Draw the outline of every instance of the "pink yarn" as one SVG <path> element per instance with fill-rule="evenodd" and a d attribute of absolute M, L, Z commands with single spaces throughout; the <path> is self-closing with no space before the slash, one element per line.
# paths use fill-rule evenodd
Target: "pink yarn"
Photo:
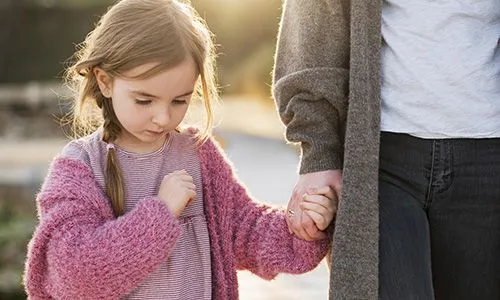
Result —
<path fill-rule="evenodd" d="M 52 164 L 46 180 L 37 198 L 37 202 L 40 222 L 29 245 L 25 271 L 24 284 L 30 299 L 118 299 L 127 294 L 161 263 L 166 260 L 180 233 L 179 225 L 166 206 L 154 197 L 146 197 L 129 213 L 115 220 L 108 201 L 99 188 L 88 166 L 81 162 L 57 157 Z M 208 140 L 199 148 L 199 154 L 203 183 L 205 210 L 211 243 L 213 299 L 238 300 L 237 269 L 247 269 L 265 279 L 271 279 L 281 272 L 296 274 L 307 272 L 315 268 L 327 252 L 330 240 L 309 242 L 298 239 L 288 233 L 284 211 L 253 201 L 234 175 L 230 164 L 212 140 Z"/>

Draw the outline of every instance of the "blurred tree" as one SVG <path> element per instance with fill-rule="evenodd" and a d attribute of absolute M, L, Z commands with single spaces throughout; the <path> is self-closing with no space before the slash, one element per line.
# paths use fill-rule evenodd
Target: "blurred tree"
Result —
<path fill-rule="evenodd" d="M 18 2 L 14 0 L 4 0 L 0 5 L 0 45 L 4 45 L 0 49 L 0 78 L 5 77 L 7 70 L 6 63 L 7 65 L 8 52 L 10 48 L 5 45 L 8 45 L 11 38 L 13 25 L 14 20 L 16 20 L 16 14 L 19 12 L 16 9 Z"/>
<path fill-rule="evenodd" d="M 94 6 L 101 6 L 110 4 L 114 2 L 113 0 L 19 0 L 26 5 L 36 6 L 43 7 L 55 7 L 53 6 L 61 7 L 65 7 L 78 8 Z"/>
<path fill-rule="evenodd" d="M 0 41 L 11 46 L 0 50 L 0 82 L 21 82 L 33 80 L 43 81 L 48 80 L 59 80 L 65 63 L 74 51 L 74 45 L 82 41 L 93 25 L 113 1 L 104 0 L 1 0 L 11 4 L 0 8 L 1 19 Z M 237 93 L 255 93 L 265 96 L 269 95 L 270 74 L 272 67 L 272 60 L 282 0 L 192 0 L 192 4 L 206 21 L 215 34 L 219 55 L 218 64 L 220 82 L 224 92 Z M 256 82 L 241 82 L 241 80 L 256 80 Z"/>
<path fill-rule="evenodd" d="M 74 51 L 76 43 L 81 42 L 98 18 L 97 16 L 103 12 L 104 8 L 100 7 L 91 7 L 76 9 L 55 6 L 49 7 L 34 6 L 27 2 L 15 4 L 13 9 L 5 9 L 5 14 L 12 14 L 9 21 L 8 40 L 4 43 L 9 45 L 3 54 L 3 64 L 0 76 L 0 82 L 17 83 L 29 81 L 54 81 L 60 79 L 65 63 Z"/>

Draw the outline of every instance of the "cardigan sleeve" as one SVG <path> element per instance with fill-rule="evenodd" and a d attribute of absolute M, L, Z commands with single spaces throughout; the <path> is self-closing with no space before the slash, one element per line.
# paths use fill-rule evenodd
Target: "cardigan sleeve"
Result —
<path fill-rule="evenodd" d="M 273 95 L 282 121 L 286 127 L 286 137 L 288 141 L 300 143 L 302 152 L 300 174 L 333 169 L 341 169 L 343 162 L 343 146 L 348 97 L 349 73 L 349 54 L 350 44 L 349 13 L 350 5 L 348 0 L 285 0 L 278 38 L 273 75 Z"/>
<path fill-rule="evenodd" d="M 111 208 L 98 187 L 89 168 L 83 163 L 69 159 L 59 159 L 54 162 L 47 178 L 37 198 L 37 202 L 40 222 L 29 245 L 24 279 L 27 292 L 31 299 L 116 299 L 128 293 L 141 282 L 161 263 L 167 258 L 181 232 L 179 223 L 164 204 L 153 197 L 142 199 L 132 211 L 118 218 L 114 218 Z"/>
<path fill-rule="evenodd" d="M 246 269 L 265 279 L 272 279 L 279 273 L 301 274 L 314 269 L 324 257 L 329 247 L 330 239 L 311 242 L 299 239 L 289 233 L 285 219 L 285 214 L 283 209 L 274 208 L 269 205 L 258 202 L 251 198 L 245 187 L 237 179 L 230 164 L 217 146 L 210 140 L 205 143 L 205 147 L 209 149 L 210 156 L 207 160 L 211 165 L 211 177 L 210 181 L 216 193 L 215 197 L 220 203 L 215 204 L 220 206 L 224 205 L 228 207 L 227 213 L 231 230 L 232 244 L 236 262 L 236 268 L 241 269 Z"/>

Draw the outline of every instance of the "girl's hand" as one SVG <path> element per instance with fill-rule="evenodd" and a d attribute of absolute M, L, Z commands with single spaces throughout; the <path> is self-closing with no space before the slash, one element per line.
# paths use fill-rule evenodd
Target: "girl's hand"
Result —
<path fill-rule="evenodd" d="M 300 207 L 304 212 L 306 214 L 312 218 L 319 230 L 325 230 L 333 220 L 336 213 L 337 209 L 338 202 L 333 190 L 327 186 L 320 188 L 314 189 L 310 189 L 307 194 L 304 194 Z"/>
<path fill-rule="evenodd" d="M 195 198 L 196 194 L 196 188 L 192 177 L 184 170 L 178 170 L 166 175 L 163 179 L 159 189 L 158 196 L 168 207 L 175 217 L 179 217 L 182 212 L 189 203 L 189 202 Z"/>

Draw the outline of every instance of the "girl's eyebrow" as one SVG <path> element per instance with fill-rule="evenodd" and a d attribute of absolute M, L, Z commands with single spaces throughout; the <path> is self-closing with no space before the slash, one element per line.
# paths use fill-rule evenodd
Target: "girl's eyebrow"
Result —
<path fill-rule="evenodd" d="M 132 91 L 132 93 L 137 95 L 146 97 L 148 98 L 159 99 L 160 97 L 153 95 L 149 93 L 142 91 L 138 90 L 136 91 Z M 175 97 L 173 98 L 178 98 L 190 95 L 195 91 L 191 90 L 187 92 L 182 94 Z"/>
<path fill-rule="evenodd" d="M 182 95 L 177 96 L 173 99 L 178 98 L 179 98 L 193 94 L 193 92 L 195 91 L 191 90 L 187 92 L 182 94 Z"/>
<path fill-rule="evenodd" d="M 143 91 L 137 90 L 136 91 L 132 91 L 132 93 L 137 95 L 147 97 L 145 98 L 150 98 L 159 99 L 159 97 L 148 93 Z"/>

